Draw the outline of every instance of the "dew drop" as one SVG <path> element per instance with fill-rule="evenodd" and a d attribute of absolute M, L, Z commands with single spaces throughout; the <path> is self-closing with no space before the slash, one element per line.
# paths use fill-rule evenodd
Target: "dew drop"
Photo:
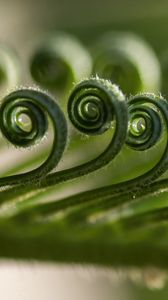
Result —
<path fill-rule="evenodd" d="M 17 125 L 24 131 L 28 133 L 29 132 L 31 132 L 32 128 L 32 123 L 31 119 L 27 114 L 23 113 L 19 114 L 19 115 L 17 119 Z"/>
<path fill-rule="evenodd" d="M 141 118 L 136 118 L 132 120 L 130 126 L 130 130 L 133 135 L 139 136 L 143 134 L 146 128 L 146 123 L 144 118 L 140 117 Z"/>

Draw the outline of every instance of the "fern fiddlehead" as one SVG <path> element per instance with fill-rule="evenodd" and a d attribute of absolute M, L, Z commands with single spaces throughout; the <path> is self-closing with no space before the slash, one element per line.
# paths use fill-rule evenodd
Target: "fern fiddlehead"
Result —
<path fill-rule="evenodd" d="M 143 193 L 149 193 L 152 188 L 152 182 L 158 178 L 161 174 L 167 170 L 168 165 L 168 156 L 167 154 L 168 148 L 167 143 L 159 161 L 148 171 L 146 173 L 128 181 L 84 192 L 55 203 L 44 205 L 42 209 L 46 213 L 62 210 L 68 208 L 79 207 L 79 212 L 78 209 L 76 215 L 79 214 L 81 219 L 81 214 L 86 214 L 87 215 L 96 211 L 101 211 L 104 209 L 108 209 L 136 199 Z M 147 150 L 157 143 L 163 133 L 163 127 L 164 125 L 167 132 L 168 121 L 168 106 L 166 100 L 159 96 L 155 96 L 152 94 L 141 94 L 131 98 L 128 102 L 129 119 L 129 123 L 127 136 L 124 141 L 126 145 L 137 151 L 142 151 Z M 84 100 L 84 104 L 88 105 L 88 95 L 86 92 L 86 98 L 81 98 Z M 86 131 L 85 127 L 81 130 Z M 91 117 L 93 115 L 91 109 Z M 54 184 L 53 180 L 50 184 Z M 75 116 L 70 116 L 71 119 Z M 77 122 L 76 119 L 72 122 Z M 69 104 L 71 106 L 71 100 Z M 53 174 L 47 176 L 53 176 Z M 80 94 L 80 96 L 84 94 Z"/>
<path fill-rule="evenodd" d="M 41 174 L 38 169 L 21 176 L 23 180 L 18 177 L 13 177 L 2 178 L 2 185 L 8 184 L 12 187 L 16 183 L 16 191 L 22 192 L 21 184 L 28 181 L 28 177 L 32 179 L 31 189 L 42 190 L 48 187 L 92 172 L 104 166 L 117 156 L 124 146 L 129 147 L 136 151 L 148 151 L 161 140 L 162 135 L 167 136 L 168 120 L 168 102 L 160 96 L 156 96 L 152 94 L 142 94 L 131 97 L 127 101 L 118 88 L 107 81 L 96 78 L 82 81 L 74 87 L 70 95 L 68 103 L 68 112 L 72 125 L 83 134 L 90 135 L 100 135 L 111 129 L 112 138 L 105 151 L 96 158 L 79 166 L 48 174 L 60 160 L 66 145 L 67 133 L 67 125 L 63 114 L 58 105 L 44 93 L 33 90 L 23 90 L 14 92 L 5 97 L 0 108 L 1 115 L 6 117 L 0 121 L 0 128 L 5 136 L 16 145 L 25 147 L 34 143 L 43 136 L 47 127 L 47 113 L 51 119 L 54 126 L 55 136 L 57 143 L 53 143 L 51 152 L 54 157 L 51 165 L 41 166 Z M 166 136 L 165 148 L 160 159 L 150 170 L 134 179 L 89 191 L 56 201 L 47 203 L 36 203 L 24 207 L 23 203 L 16 203 L 16 209 L 10 217 L 0 219 L 0 234 L 5 246 L 1 250 L 1 255 L 11 256 L 8 246 L 11 242 L 12 229 L 18 232 L 15 236 L 17 253 L 13 253 L 14 257 L 29 257 L 68 261 L 81 261 L 81 256 L 78 250 L 80 245 L 84 250 L 84 243 L 90 245 L 94 235 L 94 241 L 107 256 L 109 262 L 114 264 L 114 260 L 108 256 L 108 251 L 113 249 L 125 249 L 125 257 L 130 258 L 128 263 L 119 251 L 117 263 L 128 265 L 135 262 L 135 257 L 130 254 L 129 247 L 134 246 L 131 239 L 124 245 L 124 234 L 128 233 L 129 227 L 145 225 L 167 220 L 167 211 L 161 210 L 127 218 L 111 222 L 110 212 L 115 208 L 125 203 L 129 203 L 135 199 L 140 202 L 142 195 L 150 195 L 151 191 L 157 191 L 165 185 L 167 181 L 153 182 L 168 168 L 168 145 Z M 96 259 L 85 249 L 87 255 L 84 260 L 106 265 L 107 261 L 97 255 Z M 54 246 L 49 257 L 42 252 L 38 257 L 39 245 L 45 244 Z M 23 240 L 26 246 L 28 240 L 35 245 L 31 252 L 27 250 L 27 246 L 21 247 Z M 69 227 L 73 236 L 72 244 L 68 247 L 68 237 L 70 232 Z M 148 249 L 145 261 L 155 262 L 150 257 Z M 119 231 L 122 236 L 121 241 L 117 233 L 118 227 L 126 229 Z M 0 200 L 6 196 L 4 190 L 0 195 Z M 26 117 L 29 122 L 25 125 L 22 119 Z M 39 129 L 36 117 L 43 128 Z M 57 252 L 57 247 L 63 251 Z M 105 244 L 109 250 L 105 250 Z M 6 235 L 2 234 L 5 229 Z M 109 242 L 105 241 L 108 236 Z M 50 153 L 48 160 L 52 157 Z M 110 231 L 110 236 L 106 234 Z M 69 253 L 65 250 L 66 246 Z M 80 238 L 82 234 L 84 239 Z M 135 254 L 137 249 L 135 246 Z"/>
<path fill-rule="evenodd" d="M 167 124 L 168 116 L 167 114 L 168 108 L 166 100 L 159 96 L 157 97 L 152 94 L 142 94 L 131 98 L 128 102 L 129 119 L 129 123 L 127 135 L 123 141 L 122 148 L 124 143 L 129 147 L 130 147 L 137 151 L 148 151 L 148 149 L 154 146 L 160 139 L 163 133 L 163 127 L 165 127 L 167 132 L 168 122 Z M 85 203 L 89 198 L 91 202 L 100 200 L 104 205 L 111 201 L 111 205 L 117 205 L 117 201 L 113 201 L 113 197 L 117 197 L 118 201 L 123 202 L 134 195 L 139 193 L 142 188 L 147 187 L 163 173 L 167 170 L 168 165 L 167 164 L 168 157 L 167 152 L 167 143 L 160 159 L 150 170 L 136 178 L 108 186 L 95 189 L 81 194 L 76 197 L 70 197 L 70 199 L 65 200 L 65 205 L 69 206 L 73 203 Z M 57 180 L 52 173 L 46 177 L 47 182 L 45 186 L 54 184 Z M 63 201 L 62 204 L 57 204 L 64 207 Z"/>
<path fill-rule="evenodd" d="M 116 156 L 123 146 L 127 132 L 127 128 L 128 116 L 125 98 L 116 85 L 113 85 L 107 81 L 96 79 L 91 79 L 80 82 L 74 89 L 69 97 L 68 106 L 68 112 L 71 121 L 76 128 L 88 135 L 96 135 L 104 133 L 107 130 L 111 128 L 115 120 L 115 131 L 112 137 L 112 139 L 105 151 L 96 158 L 91 161 L 87 162 L 82 165 L 58 172 L 55 174 L 50 174 L 42 181 L 42 185 L 45 186 L 53 185 L 57 183 L 85 175 L 98 169 L 106 165 Z"/>
<path fill-rule="evenodd" d="M 1 119 L 0 122 L 0 127 L 3 134 L 8 140 L 16 146 L 27 147 L 36 143 L 43 138 L 48 128 L 48 117 L 51 119 L 54 131 L 54 135 L 53 144 L 48 158 L 36 169 L 24 174 L 9 176 L 0 179 L 0 184 L 1 186 L 5 185 L 22 184 L 26 182 L 30 183 L 38 180 L 51 170 L 57 165 L 61 158 L 67 143 L 67 124 L 63 113 L 56 102 L 48 95 L 37 90 L 29 89 L 21 89 L 11 93 L 4 98 L 0 108 Z"/>
<path fill-rule="evenodd" d="M 152 94 L 141 94 L 130 98 L 127 103 L 128 107 L 129 117 L 129 122 L 127 136 L 125 140 L 126 146 L 132 148 L 136 151 L 144 151 L 155 146 L 160 139 L 164 132 L 168 133 L 167 132 L 168 120 L 168 106 L 166 100 L 160 96 L 156 96 Z M 167 170 L 168 166 L 168 147 L 167 142 L 162 155 L 160 159 L 150 170 L 136 178 L 117 184 L 105 188 L 108 194 L 111 189 L 111 193 L 116 192 L 125 192 L 128 190 L 136 193 L 136 189 L 146 186 L 159 177 L 163 173 Z M 163 129 L 165 127 L 165 131 Z"/>
<path fill-rule="evenodd" d="M 111 141 L 107 148 L 103 153 L 93 160 L 82 165 L 61 171 L 47 174 L 53 167 L 46 171 L 46 175 L 42 178 L 38 184 L 38 188 L 46 187 L 84 175 L 94 171 L 102 167 L 111 161 L 119 152 L 125 144 L 135 150 L 139 151 L 146 150 L 152 147 L 159 139 L 163 130 L 163 121 L 167 127 L 167 102 L 161 97 L 150 94 L 143 94 L 132 97 L 126 104 L 124 97 L 117 87 L 107 81 L 93 78 L 88 80 L 84 80 L 75 87 L 70 95 L 68 103 L 68 109 L 69 117 L 74 126 L 80 131 L 86 134 L 96 135 L 101 134 L 113 126 L 116 128 Z M 113 196 L 127 192 L 130 194 L 135 193 L 143 187 L 149 184 L 163 173 L 167 168 L 167 145 L 162 156 L 157 164 L 150 170 L 137 178 L 124 182 L 103 188 L 97 189 L 89 192 L 89 198 L 94 200 L 100 197 L 109 198 Z M 2 132 L 10 139 L 8 132 L 8 124 L 2 125 L 1 123 Z M 88 195 L 84 193 L 80 198 L 85 199 Z M 24 136 L 30 133 L 21 130 Z M 20 115 L 20 108 L 14 111 Z M 2 110 L 6 102 L 5 100 L 1 108 Z M 129 111 L 129 123 L 128 120 L 128 113 Z M 1 182 L 6 181 L 3 178 Z M 128 105 L 128 112 L 126 107 Z M 162 115 L 161 119 L 160 111 Z"/>
<path fill-rule="evenodd" d="M 13 144 L 26 147 L 34 143 L 44 135 L 47 125 L 47 120 L 45 115 L 43 115 L 43 110 L 45 109 L 53 121 L 54 129 L 56 133 L 54 137 L 53 147 L 47 161 L 35 170 L 25 174 L 10 176 L 0 179 L 1 186 L 5 185 L 20 184 L 27 182 L 31 183 L 31 189 L 43 188 L 78 177 L 85 175 L 98 169 L 109 163 L 118 153 L 121 149 L 125 141 L 127 131 L 128 115 L 125 98 L 116 85 L 113 85 L 107 81 L 91 78 L 93 79 L 83 81 L 76 86 L 69 97 L 68 108 L 69 116 L 72 122 L 77 129 L 88 134 L 95 135 L 101 134 L 113 127 L 112 139 L 105 151 L 96 158 L 79 166 L 46 175 L 57 165 L 61 157 L 66 144 L 67 136 L 66 121 L 58 105 L 48 96 L 39 91 L 29 90 L 22 90 L 14 92 L 5 97 L 0 109 L 3 117 L 0 123 L 2 132 Z M 30 120 L 29 128 L 25 128 L 20 121 L 20 117 L 26 117 Z M 37 101 L 37 107 L 33 106 Z"/>

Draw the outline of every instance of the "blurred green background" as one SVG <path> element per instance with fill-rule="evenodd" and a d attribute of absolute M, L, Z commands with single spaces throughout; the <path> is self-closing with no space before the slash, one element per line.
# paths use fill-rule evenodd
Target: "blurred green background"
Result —
<path fill-rule="evenodd" d="M 128 0 L 81 1 L 73 0 L 43 0 L 31 1 L 15 0 L 11 1 L 7 0 L 0 0 L 0 40 L 14 47 L 20 57 L 22 66 L 22 71 L 21 84 L 30 84 L 27 76 L 28 64 L 27 56 L 31 45 L 46 33 L 61 30 L 74 34 L 82 40 L 85 45 L 89 45 L 95 39 L 105 32 L 110 30 L 129 31 L 136 33 L 145 38 L 153 47 L 160 59 L 168 47 L 168 1 L 164 0 L 140 0 L 142 1 Z M 43 268 L 38 264 L 28 266 L 21 263 L 21 267 L 16 264 L 4 263 L 0 265 L 0 271 L 1 283 L 3 287 L 0 292 L 0 298 L 5 299 L 15 299 L 19 300 L 34 299 L 46 299 L 50 300 L 55 299 L 93 299 L 115 300 L 162 299 L 167 299 L 168 295 L 168 283 L 163 289 L 155 291 L 149 289 L 143 285 L 135 284 L 116 272 L 116 276 L 108 276 L 105 270 L 102 276 L 102 270 L 96 269 L 94 271 L 83 266 L 75 270 L 71 267 L 66 268 L 66 274 L 57 266 L 46 266 Z M 82 274 L 86 272 L 88 276 L 82 276 Z"/>
<path fill-rule="evenodd" d="M 18 46 L 19 42 L 26 44 L 35 36 L 44 31 L 59 29 L 74 33 L 79 36 L 82 40 L 88 42 L 105 31 L 111 29 L 126 30 L 130 30 L 139 34 L 146 38 L 153 46 L 158 53 L 160 53 L 168 46 L 167 37 L 167 29 L 168 5 L 166 0 L 156 1 L 158 0 L 138 1 L 129 0 L 107 1 L 78 1 L 73 0 L 69 1 L 65 0 L 55 1 L 50 0 L 26 1 L 16 0 L 11 3 L 10 1 L 1 0 L 0 4 L 1 24 L 1 38 L 11 42 Z"/>

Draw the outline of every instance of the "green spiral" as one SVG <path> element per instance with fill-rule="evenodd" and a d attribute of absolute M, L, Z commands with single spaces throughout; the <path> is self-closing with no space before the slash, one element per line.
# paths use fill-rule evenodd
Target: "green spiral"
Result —
<path fill-rule="evenodd" d="M 35 144 L 44 137 L 48 128 L 48 118 L 51 119 L 54 131 L 54 135 L 52 147 L 49 155 L 45 162 L 35 170 L 22 174 L 9 176 L 4 178 L 0 178 L 0 185 L 24 184 L 27 182 L 35 182 L 46 175 L 50 171 L 57 165 L 61 158 L 67 143 L 67 123 L 63 113 L 56 101 L 47 94 L 38 90 L 30 89 L 20 89 L 11 93 L 4 98 L 0 107 L 0 112 L 1 116 L 0 121 L 0 129 L 7 140 L 16 146 L 23 147 L 28 147 Z"/>
<path fill-rule="evenodd" d="M 85 175 L 98 169 L 108 164 L 121 150 L 125 141 L 127 133 L 128 117 L 128 113 L 126 104 L 126 100 L 124 96 L 117 86 L 112 84 L 108 81 L 97 78 L 93 78 L 82 81 L 74 87 L 69 97 L 67 108 L 70 120 L 77 130 L 88 135 L 98 135 L 103 134 L 106 130 L 111 129 L 114 125 L 114 133 L 112 133 L 112 138 L 106 149 L 96 158 L 79 166 L 48 175 L 41 184 L 46 186 L 55 184 L 59 182 L 68 180 Z"/>
<path fill-rule="evenodd" d="M 168 169 L 168 135 L 166 138 L 166 145 L 160 158 L 152 168 L 143 174 L 133 179 L 103 187 L 98 188 L 83 192 L 65 199 L 55 204 L 46 205 L 46 209 L 52 211 L 53 208 L 55 211 L 77 206 L 81 212 L 80 215 L 85 214 L 87 215 L 93 212 L 111 208 L 136 200 L 142 195 L 147 195 L 153 192 L 154 193 L 159 189 L 167 187 L 168 180 L 162 180 L 154 182 L 157 179 Z M 127 134 L 124 138 L 122 143 L 121 148 L 126 144 L 127 146 L 132 148 L 136 151 L 148 151 L 157 144 L 164 133 L 167 135 L 168 129 L 168 104 L 166 100 L 160 96 L 157 96 L 153 94 L 141 94 L 130 98 L 127 103 L 128 109 L 128 129 Z M 87 202 L 87 207 L 83 207 L 82 204 L 86 205 Z M 77 210 L 76 215 L 80 212 Z"/>
<path fill-rule="evenodd" d="M 129 127 L 127 139 L 126 144 L 135 150 L 141 151 L 146 150 L 150 148 L 155 145 L 160 138 L 163 132 L 163 125 L 161 120 L 161 116 L 159 114 L 157 110 L 157 101 L 160 101 L 160 99 L 151 94 L 141 94 L 143 95 L 138 95 L 131 98 L 128 102 L 128 109 L 130 118 L 129 119 Z M 152 103 L 152 98 L 154 102 Z M 153 106 L 149 104 L 151 103 Z"/>
<path fill-rule="evenodd" d="M 165 147 L 162 154 L 160 158 L 152 168 L 143 174 L 130 180 L 112 185 L 108 188 L 106 189 L 105 193 L 110 191 L 111 195 L 119 192 L 123 193 L 127 192 L 132 194 L 149 185 L 155 180 L 161 176 L 168 168 L 168 105 L 167 100 L 159 95 L 157 96 L 153 94 L 148 93 L 131 96 L 127 103 L 128 105 L 129 118 L 128 127 L 127 138 L 126 136 L 125 144 L 136 151 L 149 151 L 149 149 L 155 146 L 160 139 L 165 133 Z"/>

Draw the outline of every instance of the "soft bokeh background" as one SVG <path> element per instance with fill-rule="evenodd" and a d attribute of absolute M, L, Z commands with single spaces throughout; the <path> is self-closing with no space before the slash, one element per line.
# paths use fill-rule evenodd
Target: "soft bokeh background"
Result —
<path fill-rule="evenodd" d="M 45 33 L 56 30 L 63 30 L 76 34 L 87 46 L 95 38 L 107 30 L 111 29 L 132 31 L 139 34 L 147 40 L 153 47 L 160 58 L 168 46 L 167 34 L 168 26 L 168 2 L 165 0 L 160 1 L 156 0 L 141 1 L 129 0 L 82 1 L 76 0 L 43 0 L 31 1 L 15 0 L 11 1 L 7 0 L 0 0 L 0 40 L 9 44 L 16 50 L 21 60 L 22 70 L 21 83 L 25 85 L 29 83 L 27 75 L 28 65 L 28 59 L 27 54 L 32 44 L 41 36 Z M 168 284 L 162 291 L 152 291 L 142 285 L 133 284 L 129 279 L 125 279 L 125 276 L 113 270 L 108 271 L 84 266 L 63 266 L 32 263 L 12 262 L 5 261 L 0 263 L 0 299 L 15 299 L 19 300 L 36 299 L 46 300 L 59 299 L 59 300 L 66 299 L 108 300 L 147 299 L 167 299 L 168 295 Z"/>

